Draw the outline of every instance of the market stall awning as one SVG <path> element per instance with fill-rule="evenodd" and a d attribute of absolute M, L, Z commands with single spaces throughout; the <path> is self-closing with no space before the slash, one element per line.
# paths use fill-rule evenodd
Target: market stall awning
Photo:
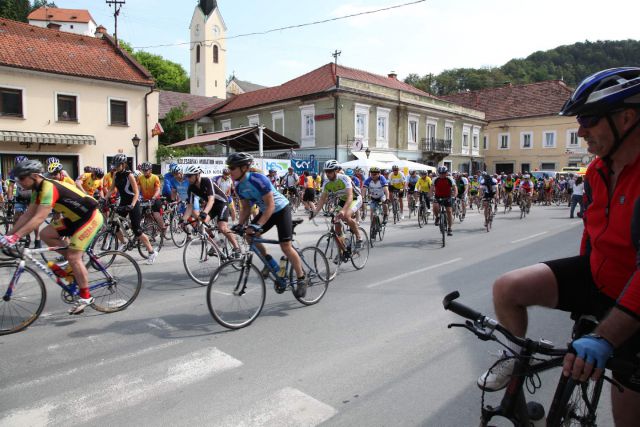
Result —
<path fill-rule="evenodd" d="M 171 147 L 202 146 L 221 144 L 232 148 L 237 151 L 259 151 L 259 126 L 249 127 L 209 133 L 200 135 L 169 145 Z M 263 150 L 278 150 L 294 148 L 299 148 L 299 144 L 272 130 L 265 128 L 263 131 Z"/>
<path fill-rule="evenodd" d="M 17 131 L 8 131 L 0 130 L 0 141 L 7 142 L 14 142 L 32 144 L 52 144 L 75 145 L 96 145 L 96 141 L 95 136 L 91 135 L 58 134 L 52 133 L 21 132 Z"/>

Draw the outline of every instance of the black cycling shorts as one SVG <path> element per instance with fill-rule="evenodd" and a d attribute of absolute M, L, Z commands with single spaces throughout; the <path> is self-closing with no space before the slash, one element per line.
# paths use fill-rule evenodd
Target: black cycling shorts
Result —
<path fill-rule="evenodd" d="M 592 277 L 588 256 L 576 256 L 568 258 L 558 259 L 544 262 L 552 271 L 558 284 L 558 293 L 559 297 L 557 309 L 580 315 L 592 315 L 599 319 L 604 318 L 615 304 L 615 301 L 599 291 Z M 636 333 L 628 341 L 615 351 L 616 356 L 639 363 L 638 353 L 640 352 L 640 333 Z M 640 393 L 640 376 L 625 376 L 614 372 L 613 377 L 624 386 Z"/>
<path fill-rule="evenodd" d="M 120 215 L 125 217 L 128 215 L 130 220 L 132 229 L 136 237 L 140 237 L 143 233 L 143 230 L 141 226 L 142 216 L 142 210 L 140 205 L 138 202 L 128 213 L 119 213 Z M 119 205 L 122 206 L 127 206 L 125 205 Z"/>
<path fill-rule="evenodd" d="M 306 188 L 303 195 L 303 201 L 306 202 L 313 202 L 315 199 L 315 189 L 311 188 Z"/>
<path fill-rule="evenodd" d="M 435 203 L 433 204 L 438 204 L 447 208 L 451 208 L 452 206 L 452 198 L 448 197 L 449 198 L 442 198 L 440 199 L 436 197 L 433 201 Z"/>
<path fill-rule="evenodd" d="M 293 239 L 293 231 L 291 210 L 291 206 L 288 205 L 280 211 L 274 213 L 262 227 L 263 231 L 263 234 L 267 232 L 275 225 L 278 232 L 278 241 L 282 243 L 292 241 Z M 262 216 L 262 211 L 254 219 L 251 223 L 256 224 Z"/>
<path fill-rule="evenodd" d="M 209 213 L 209 218 L 216 218 L 217 221 L 228 222 L 229 212 L 228 204 L 219 200 L 216 200 L 213 205 Z"/>

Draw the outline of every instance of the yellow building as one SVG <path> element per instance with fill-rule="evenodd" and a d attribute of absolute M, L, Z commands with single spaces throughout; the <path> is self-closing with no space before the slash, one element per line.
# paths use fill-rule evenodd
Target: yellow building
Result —
<path fill-rule="evenodd" d="M 584 141 L 577 136 L 578 126 L 575 118 L 558 116 L 559 111 L 572 92 L 562 81 L 555 80 L 523 85 L 512 85 L 508 84 L 503 87 L 465 92 L 442 97 L 448 101 L 485 112 L 488 123 L 484 130 L 481 144 L 486 170 L 490 172 L 505 173 L 539 170 L 554 170 L 558 171 L 567 166 L 583 166 L 590 161 Z"/>

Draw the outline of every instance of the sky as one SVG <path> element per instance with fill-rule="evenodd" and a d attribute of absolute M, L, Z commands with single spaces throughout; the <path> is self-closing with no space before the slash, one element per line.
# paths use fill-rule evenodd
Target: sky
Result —
<path fill-rule="evenodd" d="M 340 64 L 384 75 L 394 70 L 402 80 L 410 73 L 423 75 L 453 68 L 499 66 L 514 58 L 523 58 L 534 52 L 582 41 L 640 39 L 638 20 L 640 4 L 637 0 L 598 1 L 588 0 L 426 0 L 418 3 L 382 12 L 262 35 L 227 39 L 227 75 L 235 74 L 238 79 L 268 86 L 275 86 L 333 61 L 332 52 L 338 50 L 342 52 L 338 60 Z M 218 5 L 227 26 L 227 37 L 329 19 L 416 1 L 409 0 L 219 0 Z M 189 74 L 189 45 L 179 44 L 189 41 L 189 25 L 197 0 L 126 0 L 118 21 L 118 36 L 136 48 L 161 45 L 177 45 L 143 49 L 181 64 Z M 54 0 L 58 7 L 89 10 L 95 20 L 113 34 L 113 9 L 103 0 Z"/>

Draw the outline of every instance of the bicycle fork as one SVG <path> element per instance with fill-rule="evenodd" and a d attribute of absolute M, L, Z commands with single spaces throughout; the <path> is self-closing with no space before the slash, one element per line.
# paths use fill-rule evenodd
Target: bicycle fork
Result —
<path fill-rule="evenodd" d="M 244 295 L 247 285 L 248 278 L 251 271 L 252 262 L 253 254 L 251 253 L 247 253 L 245 260 L 242 262 L 241 273 L 238 278 L 238 281 L 232 293 L 236 296 L 240 296 Z"/>

